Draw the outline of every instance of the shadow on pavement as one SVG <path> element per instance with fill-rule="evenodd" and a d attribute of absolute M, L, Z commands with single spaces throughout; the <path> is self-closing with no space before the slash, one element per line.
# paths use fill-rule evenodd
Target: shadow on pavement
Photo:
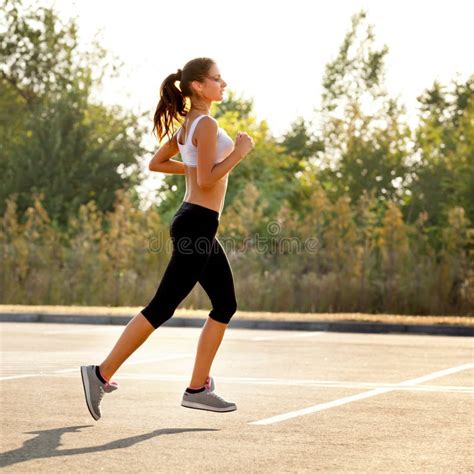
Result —
<path fill-rule="evenodd" d="M 194 428 L 190 429 L 175 429 L 171 428 L 155 430 L 149 433 L 116 440 L 102 445 L 79 448 L 56 450 L 61 444 L 61 435 L 64 433 L 77 432 L 84 428 L 95 426 L 96 425 L 81 425 L 40 431 L 25 432 L 24 434 L 38 434 L 35 438 L 25 441 L 22 447 L 0 454 L 0 467 L 4 467 L 31 460 L 62 456 L 67 456 L 79 454 L 106 451 L 116 449 L 126 448 L 135 444 L 152 438 L 157 436 L 181 433 L 186 432 L 219 431 L 215 429 Z"/>

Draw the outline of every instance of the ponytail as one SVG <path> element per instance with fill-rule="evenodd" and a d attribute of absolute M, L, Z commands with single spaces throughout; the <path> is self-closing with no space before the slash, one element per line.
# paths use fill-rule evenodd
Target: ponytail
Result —
<path fill-rule="evenodd" d="M 172 123 L 177 115 L 185 116 L 185 99 L 181 91 L 176 87 L 175 82 L 180 80 L 182 76 L 182 70 L 179 68 L 177 73 L 170 74 L 162 83 L 160 89 L 160 99 L 155 112 L 153 121 L 154 125 L 153 130 L 156 134 L 160 142 L 165 135 L 170 135 Z"/>
<path fill-rule="evenodd" d="M 159 141 L 165 136 L 171 138 L 173 130 L 173 124 L 179 117 L 184 118 L 188 112 L 186 98 L 192 98 L 192 90 L 190 84 L 194 81 L 203 82 L 211 67 L 216 62 L 211 59 L 203 57 L 194 59 L 185 64 L 184 69 L 178 69 L 176 73 L 169 74 L 162 83 L 160 89 L 160 99 L 154 114 L 153 123 L 153 132 L 155 132 Z M 179 81 L 180 85 L 179 88 L 174 84 Z"/>

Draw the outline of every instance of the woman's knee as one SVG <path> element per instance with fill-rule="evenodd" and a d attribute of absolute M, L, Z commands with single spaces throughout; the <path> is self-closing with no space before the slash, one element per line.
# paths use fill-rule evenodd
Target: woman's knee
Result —
<path fill-rule="evenodd" d="M 141 313 L 156 330 L 159 327 L 172 317 L 175 311 L 171 310 L 165 311 L 161 310 L 161 311 L 149 306 L 142 309 Z"/>
<path fill-rule="evenodd" d="M 213 308 L 208 316 L 221 323 L 228 324 L 233 316 L 237 310 L 237 301 L 233 300 L 235 301 L 230 301 L 224 305 L 223 305 L 218 308 Z"/>

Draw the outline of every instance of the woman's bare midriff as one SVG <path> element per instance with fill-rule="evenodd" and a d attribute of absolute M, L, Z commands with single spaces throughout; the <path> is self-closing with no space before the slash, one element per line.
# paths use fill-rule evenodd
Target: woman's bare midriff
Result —
<path fill-rule="evenodd" d="M 228 178 L 228 173 L 226 175 L 209 188 L 201 188 L 197 182 L 197 167 L 185 166 L 186 191 L 183 200 L 184 201 L 200 205 L 214 210 L 221 214 L 223 208 L 225 196 L 227 188 Z"/>

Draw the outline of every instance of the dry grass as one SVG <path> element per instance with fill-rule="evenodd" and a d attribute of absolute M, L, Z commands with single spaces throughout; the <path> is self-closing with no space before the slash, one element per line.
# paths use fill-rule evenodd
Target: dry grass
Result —
<path fill-rule="evenodd" d="M 474 317 L 468 316 L 434 316 L 412 315 L 373 314 L 351 313 L 297 313 L 275 312 L 260 312 L 238 311 L 236 315 L 238 319 L 293 321 L 338 321 L 373 322 L 407 324 L 440 324 L 474 326 Z M 119 307 L 87 306 L 29 305 L 0 305 L 0 313 L 22 313 L 55 314 L 88 315 L 92 316 L 101 315 L 132 316 L 138 313 L 143 307 Z M 198 310 L 181 308 L 176 310 L 175 316 L 184 317 L 198 317 L 207 318 L 209 310 Z"/>
<path fill-rule="evenodd" d="M 348 320 L 418 322 L 418 316 L 400 316 L 396 314 L 423 314 L 474 315 L 474 274 L 469 258 L 471 225 L 461 207 L 449 210 L 449 226 L 437 231 L 441 240 L 432 248 L 431 231 L 421 222 L 405 224 L 402 211 L 392 202 L 384 211 L 375 198 L 367 198 L 352 206 L 348 196 L 342 196 L 333 203 L 320 186 L 312 192 L 307 212 L 301 217 L 285 204 L 274 217 L 263 217 L 264 206 L 258 189 L 251 183 L 226 211 L 218 230 L 231 262 L 240 309 L 238 318 L 300 320 Z M 0 286 L 2 301 L 31 306 L 40 301 L 47 305 L 57 305 L 69 301 L 77 305 L 105 306 L 110 315 L 113 308 L 126 307 L 124 315 L 128 315 L 140 310 L 130 304 L 146 304 L 154 294 L 169 262 L 172 246 L 168 228 L 159 212 L 139 210 L 125 189 L 117 193 L 113 212 L 102 213 L 94 200 L 81 206 L 71 217 L 67 232 L 63 233 L 52 223 L 38 196 L 22 220 L 18 214 L 16 198 L 9 199 L 0 229 L 3 253 Z M 209 300 L 204 290 L 197 285 L 180 305 L 187 308 L 204 308 L 203 312 L 185 310 L 177 314 L 206 316 Z M 308 243 L 308 239 L 317 244 L 315 248 L 298 245 L 294 253 L 286 244 L 290 242 Z M 254 242 L 247 246 L 248 236 L 264 236 L 262 248 Z M 429 321 L 456 324 L 467 319 L 437 318 Z M 277 218 L 280 231 L 275 237 L 268 227 Z M 371 315 L 375 309 L 386 314 Z"/>

